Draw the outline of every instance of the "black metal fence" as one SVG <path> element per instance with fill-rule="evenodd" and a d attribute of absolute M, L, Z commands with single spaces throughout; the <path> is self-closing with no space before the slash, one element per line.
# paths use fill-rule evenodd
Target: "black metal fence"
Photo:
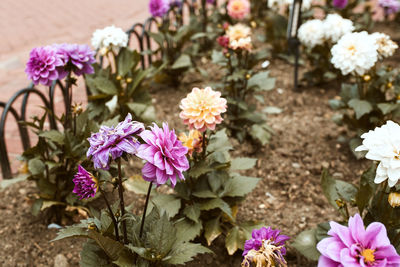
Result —
<path fill-rule="evenodd" d="M 22 123 L 27 121 L 26 115 L 30 97 L 32 95 L 37 95 L 40 99 L 44 107 L 48 110 L 48 120 L 50 129 L 58 129 L 55 117 L 54 100 L 54 96 L 57 89 L 61 90 L 64 107 L 66 112 L 70 109 L 71 101 L 71 92 L 65 88 L 61 82 L 57 81 L 45 90 L 49 93 L 40 92 L 32 83 L 29 87 L 20 90 L 13 95 L 7 102 L 0 102 L 0 107 L 2 111 L 0 119 L 0 165 L 3 178 L 12 178 L 12 173 L 10 161 L 6 143 L 5 126 L 9 113 L 18 123 L 18 130 L 21 144 L 24 150 L 31 148 L 31 141 L 27 126 Z M 130 46 L 132 46 L 132 40 L 136 41 L 136 49 L 141 53 L 141 68 L 145 69 L 152 64 L 155 55 L 152 53 L 154 41 L 152 39 L 150 33 L 153 27 L 158 27 L 159 23 L 163 23 L 166 20 L 174 19 L 176 27 L 182 26 L 185 21 L 185 16 L 190 16 L 198 12 L 198 0 L 183 0 L 181 5 L 171 10 L 169 14 L 162 20 L 158 20 L 152 17 L 148 19 L 143 23 L 136 23 L 127 31 Z M 21 107 L 18 109 L 14 106 L 22 99 Z M 204 5 L 206 0 L 199 0 Z M 217 6 L 217 0 L 213 5 Z"/>

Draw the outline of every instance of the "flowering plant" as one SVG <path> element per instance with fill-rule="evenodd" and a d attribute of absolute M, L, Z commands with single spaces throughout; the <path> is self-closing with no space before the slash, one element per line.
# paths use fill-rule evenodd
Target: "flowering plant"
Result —
<path fill-rule="evenodd" d="M 101 58 L 101 64 L 94 64 L 94 74 L 85 75 L 86 84 L 90 95 L 88 97 L 89 102 L 88 107 L 91 111 L 90 118 L 102 121 L 114 118 L 118 120 L 125 117 L 128 113 L 132 113 L 139 120 L 148 122 L 155 120 L 155 110 L 151 102 L 151 98 L 147 90 L 145 85 L 149 77 L 153 76 L 156 70 L 152 68 L 142 69 L 140 65 L 141 58 L 138 52 L 125 47 L 127 39 L 127 35 L 116 28 L 107 27 L 101 30 L 96 30 L 93 35 L 92 44 L 97 48 Z"/>
<path fill-rule="evenodd" d="M 83 247 L 81 255 L 81 264 L 92 266 L 112 263 L 118 266 L 147 266 L 151 265 L 164 266 L 183 264 L 193 259 L 194 256 L 200 253 L 207 253 L 211 251 L 199 244 L 191 243 L 178 224 L 170 220 L 170 216 L 163 210 L 168 203 L 158 206 L 149 203 L 150 194 L 154 191 L 153 184 L 159 186 L 170 182 L 174 186 L 177 178 L 184 179 L 182 172 L 188 169 L 189 165 L 185 155 L 188 149 L 182 146 L 174 132 L 169 129 L 167 123 L 160 129 L 156 124 L 147 131 L 141 123 L 133 121 L 130 113 L 124 120 L 114 127 L 102 126 L 99 132 L 93 134 L 89 140 L 91 146 L 87 153 L 98 171 L 92 174 L 80 166 L 73 181 L 75 185 L 74 192 L 81 198 L 91 198 L 100 193 L 103 199 L 107 209 L 94 213 L 92 217 L 82 221 L 78 224 L 62 229 L 55 240 L 77 237 L 89 238 Z M 150 182 L 142 215 L 141 218 L 131 211 L 132 206 L 126 207 L 124 197 L 124 183 L 122 165 L 122 159 L 131 156 L 136 156 L 146 162 L 142 170 L 143 180 Z M 112 164 L 116 164 L 117 171 L 116 178 L 98 176 L 104 169 L 108 169 Z M 111 184 L 118 192 L 118 202 L 111 206 L 109 201 L 110 195 L 107 184 Z"/>
<path fill-rule="evenodd" d="M 360 144 L 360 140 L 359 136 L 371 129 L 382 124 L 385 120 L 398 118 L 400 109 L 397 96 L 400 92 L 400 74 L 398 69 L 393 69 L 389 66 L 382 65 L 378 65 L 379 61 L 393 54 L 398 47 L 387 35 L 380 33 L 376 33 L 368 35 L 365 31 L 361 33 L 356 33 L 356 38 L 352 38 L 353 34 L 343 36 L 339 41 L 332 49 L 333 56 L 332 61 L 336 67 L 339 67 L 344 75 L 350 73 L 352 74 L 349 79 L 351 83 L 343 83 L 341 90 L 340 95 L 334 99 L 330 100 L 330 106 L 334 109 L 340 111 L 332 118 L 339 125 L 345 124 L 351 132 L 349 142 L 352 152 Z M 354 48 L 354 52 L 347 53 L 346 47 Z M 353 53 L 357 60 L 352 60 Z M 354 153 L 358 157 L 360 153 Z"/>
<path fill-rule="evenodd" d="M 212 61 L 220 66 L 225 71 L 224 82 L 218 85 L 227 101 L 228 105 L 226 122 L 225 124 L 233 136 L 242 141 L 248 137 L 263 144 L 267 143 L 272 132 L 266 122 L 266 118 L 265 114 L 256 112 L 256 105 L 250 103 L 254 99 L 264 104 L 262 93 L 273 89 L 275 85 L 275 79 L 270 77 L 268 71 L 257 71 L 255 67 L 260 63 L 266 59 L 266 54 L 262 52 L 254 52 L 253 43 L 251 37 L 251 28 L 241 23 L 226 27 L 225 34 L 218 39 L 223 51 L 218 51 L 214 50 L 212 56 Z"/>

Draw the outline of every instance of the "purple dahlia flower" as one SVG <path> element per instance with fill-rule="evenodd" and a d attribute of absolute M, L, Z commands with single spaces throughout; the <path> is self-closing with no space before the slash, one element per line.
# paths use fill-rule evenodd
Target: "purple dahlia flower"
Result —
<path fill-rule="evenodd" d="M 44 47 L 38 47 L 33 49 L 30 53 L 30 57 L 26 65 L 25 71 L 29 79 L 31 79 L 35 85 L 40 83 L 47 86 L 51 85 L 52 81 L 57 80 L 59 76 L 58 68 L 64 66 L 64 62 L 57 53 L 57 51 L 54 47 L 50 46 L 46 46 Z"/>
<path fill-rule="evenodd" d="M 336 8 L 342 9 L 346 7 L 348 3 L 348 0 L 333 0 L 333 6 Z"/>
<path fill-rule="evenodd" d="M 101 126 L 99 132 L 92 134 L 88 140 L 90 144 L 90 148 L 87 152 L 87 158 L 92 157 L 92 160 L 96 169 L 100 169 L 109 170 L 110 157 L 114 160 L 117 158 L 121 157 L 124 152 L 131 154 L 136 154 L 140 144 L 138 140 L 133 136 L 139 134 L 144 130 L 144 126 L 141 122 L 132 121 L 132 116 L 128 113 L 124 121 L 120 122 L 115 128 L 113 127 Z"/>
<path fill-rule="evenodd" d="M 386 14 L 388 15 L 396 13 L 400 10 L 400 1 L 396 0 L 379 0 L 379 7 L 380 5 L 383 9 L 384 8 Z"/>
<path fill-rule="evenodd" d="M 274 230 L 270 227 L 266 228 L 267 227 L 263 227 L 259 230 L 255 229 L 252 232 L 252 238 L 246 241 L 244 247 L 244 251 L 242 255 L 242 256 L 246 256 L 250 250 L 254 250 L 258 251 L 262 246 L 264 241 L 271 241 L 270 244 L 283 247 L 279 250 L 282 255 L 286 255 L 286 249 L 284 246 L 286 241 L 290 239 L 291 238 L 285 235 L 280 235 L 280 230 Z"/>
<path fill-rule="evenodd" d="M 400 266 L 400 258 L 395 249 L 391 244 L 387 236 L 386 228 L 383 224 L 376 222 L 372 223 L 365 229 L 363 221 L 358 213 L 354 217 L 350 217 L 347 227 L 335 222 L 330 222 L 331 229 L 327 232 L 331 237 L 324 238 L 317 244 L 317 248 L 321 253 L 318 263 L 318 267 L 342 267 L 344 266 L 359 267 L 381 266 L 392 267 Z"/>
<path fill-rule="evenodd" d="M 189 169 L 189 163 L 186 157 L 189 148 L 183 146 L 181 141 L 178 140 L 174 130 L 169 130 L 168 123 L 163 123 L 163 128 L 159 128 L 156 124 L 148 130 L 143 131 L 139 136 L 144 140 L 145 144 L 141 144 L 138 150 L 137 156 L 147 161 L 142 169 L 142 173 L 144 180 L 156 183 L 157 186 L 165 184 L 169 180 L 171 181 L 173 188 L 176 184 L 178 178 L 184 180 L 182 172 Z"/>
<path fill-rule="evenodd" d="M 153 17 L 163 17 L 168 11 L 170 7 L 170 1 L 168 0 L 150 0 L 149 4 L 149 8 L 150 12 Z"/>
<path fill-rule="evenodd" d="M 81 200 L 91 198 L 95 196 L 98 188 L 98 182 L 96 178 L 89 172 L 86 170 L 80 165 L 79 164 L 77 173 L 74 177 L 73 181 L 75 185 L 73 192 L 79 196 Z"/>
<path fill-rule="evenodd" d="M 68 44 L 57 44 L 53 46 L 57 49 L 57 52 L 60 56 L 64 62 L 65 68 L 60 69 L 59 72 L 61 77 L 65 77 L 67 75 L 69 68 L 78 76 L 84 74 L 90 74 L 94 73 L 94 69 L 92 64 L 96 62 L 95 57 L 95 53 L 88 45 Z"/>

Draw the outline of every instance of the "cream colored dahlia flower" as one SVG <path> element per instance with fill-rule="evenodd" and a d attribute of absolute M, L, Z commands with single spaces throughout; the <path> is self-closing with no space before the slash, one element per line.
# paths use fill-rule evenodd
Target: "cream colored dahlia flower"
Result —
<path fill-rule="evenodd" d="M 179 115 L 189 127 L 189 129 L 195 129 L 203 133 L 207 128 L 211 130 L 215 129 L 216 124 L 220 124 L 223 120 L 221 116 L 222 113 L 226 112 L 227 106 L 227 102 L 225 98 L 221 98 L 221 93 L 217 91 L 213 91 L 211 87 L 206 87 L 205 89 L 193 88 L 192 92 L 187 95 L 187 97 L 181 100 L 180 108 L 183 109 Z"/>
<path fill-rule="evenodd" d="M 234 40 L 239 41 L 239 39 L 249 37 L 251 34 L 251 28 L 241 23 L 237 23 L 237 24 L 229 26 L 227 30 L 226 29 L 226 34 L 227 35 L 231 43 Z"/>
<path fill-rule="evenodd" d="M 387 35 L 383 33 L 377 32 L 370 35 L 374 38 L 375 38 L 376 43 L 378 46 L 378 53 L 379 59 L 381 59 L 389 57 L 393 55 L 398 46 L 395 42 L 391 40 L 390 36 Z"/>

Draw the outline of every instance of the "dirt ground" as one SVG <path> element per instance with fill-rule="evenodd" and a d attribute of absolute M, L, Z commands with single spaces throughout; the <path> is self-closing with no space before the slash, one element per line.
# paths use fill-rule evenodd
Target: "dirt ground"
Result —
<path fill-rule="evenodd" d="M 335 125 L 331 119 L 333 112 L 329 107 L 328 100 L 338 94 L 338 85 L 330 85 L 320 88 L 305 88 L 300 92 L 293 92 L 292 87 L 292 66 L 280 60 L 273 60 L 270 67 L 271 75 L 277 78 L 276 90 L 265 93 L 266 106 L 275 106 L 284 110 L 279 114 L 268 116 L 268 122 L 275 132 L 269 144 L 263 147 L 255 147 L 248 143 L 244 144 L 235 143 L 233 154 L 257 158 L 257 167 L 246 174 L 262 178 L 256 189 L 249 195 L 239 210 L 239 218 L 262 220 L 267 225 L 281 229 L 284 234 L 294 237 L 299 232 L 322 222 L 339 219 L 338 215 L 329 205 L 322 193 L 319 182 L 322 169 L 327 167 L 335 177 L 348 181 L 354 182 L 370 162 L 355 160 L 347 146 L 338 142 L 339 135 L 346 134 L 346 129 Z M 48 229 L 41 219 L 30 214 L 30 201 L 26 196 L 36 193 L 35 186 L 27 181 L 10 187 L 0 193 L 0 258 L 0 266 L 6 267 L 23 266 L 54 266 L 55 255 L 62 254 L 66 258 L 70 266 L 78 266 L 82 240 L 77 239 L 48 242 L 56 236 L 57 229 Z M 153 95 L 159 119 L 168 121 L 171 127 L 183 130 L 184 128 L 179 118 L 179 102 L 193 86 L 203 86 L 207 84 L 186 81 L 180 86 L 186 90 L 177 90 L 173 88 L 164 88 Z M 230 258 L 223 248 L 223 240 L 218 240 L 214 246 L 215 254 L 198 257 L 190 266 L 240 266 L 240 253 Z M 296 253 L 289 245 L 287 258 L 289 266 L 306 267 L 316 265 Z M 132 193 L 127 192 L 128 197 L 133 198 Z"/>

